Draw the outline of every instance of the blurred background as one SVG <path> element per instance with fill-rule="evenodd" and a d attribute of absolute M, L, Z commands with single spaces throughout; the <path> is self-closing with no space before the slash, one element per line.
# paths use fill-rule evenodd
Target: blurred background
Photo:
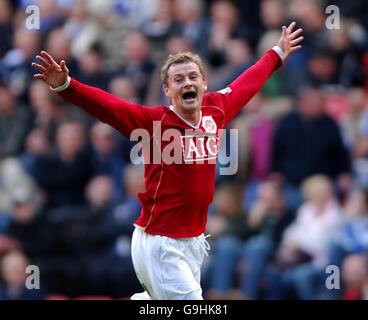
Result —
<path fill-rule="evenodd" d="M 239 128 L 239 170 L 235 176 L 218 176 L 215 197 L 209 213 L 208 228 L 212 248 L 203 268 L 202 282 L 205 299 L 368 299 L 368 8 L 366 0 L 335 1 L 299 0 L 103 0 L 0 0 L 0 299 L 125 299 L 141 289 L 134 272 L 130 256 L 130 244 L 133 225 L 141 209 L 135 195 L 144 190 L 142 167 L 130 165 L 129 153 L 133 144 L 115 131 L 62 100 L 39 81 L 32 80 L 31 62 L 41 49 L 47 50 L 58 61 L 65 59 L 73 77 L 90 85 L 96 86 L 129 101 L 151 106 L 168 103 L 162 92 L 159 71 L 168 54 L 186 51 L 198 52 L 206 64 L 210 91 L 222 90 L 277 42 L 282 26 L 295 20 L 304 30 L 303 48 L 291 56 L 227 128 Z M 40 30 L 27 30 L 25 7 L 35 3 L 40 9 Z M 40 268 L 40 290 L 27 290 L 25 267 L 32 264 Z M 326 29 L 326 6 L 337 5 L 340 11 L 340 29 Z M 337 265 L 340 271 L 332 281 L 325 269 L 330 265 Z M 230 143 L 225 153 L 236 147 Z"/>

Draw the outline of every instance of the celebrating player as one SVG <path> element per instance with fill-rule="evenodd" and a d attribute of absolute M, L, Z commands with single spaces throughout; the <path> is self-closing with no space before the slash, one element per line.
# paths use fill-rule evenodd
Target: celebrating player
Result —
<path fill-rule="evenodd" d="M 145 129 L 150 137 L 146 142 L 152 147 L 150 153 L 159 147 L 162 152 L 169 142 L 162 138 L 167 130 L 174 129 L 181 134 L 177 144 L 180 149 L 183 162 L 168 163 L 164 158 L 157 162 L 145 160 L 145 180 L 146 192 L 139 194 L 139 199 L 142 205 L 141 215 L 136 222 L 132 242 L 132 259 L 137 276 L 146 292 L 133 295 L 132 299 L 185 299 L 194 300 L 203 299 L 200 283 L 200 268 L 209 247 L 204 235 L 206 225 L 208 208 L 212 200 L 215 186 L 215 161 L 210 161 L 217 157 L 218 149 L 218 133 L 261 88 L 270 76 L 290 54 L 301 48 L 302 29 L 294 30 L 297 23 L 293 22 L 287 27 L 283 26 L 281 36 L 277 44 L 226 88 L 216 93 L 206 93 L 207 82 L 202 63 L 197 55 L 190 53 L 180 53 L 169 57 L 162 69 L 163 91 L 170 100 L 171 106 L 148 107 L 124 101 L 102 90 L 81 83 L 69 76 L 69 71 L 64 60 L 58 63 L 45 50 L 36 58 L 39 63 L 31 64 L 40 72 L 33 77 L 43 80 L 53 90 L 66 100 L 78 106 L 102 121 L 110 125 L 127 137 L 136 129 Z"/>

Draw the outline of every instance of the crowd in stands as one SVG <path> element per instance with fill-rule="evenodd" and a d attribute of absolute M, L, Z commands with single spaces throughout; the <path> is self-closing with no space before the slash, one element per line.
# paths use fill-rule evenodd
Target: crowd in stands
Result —
<path fill-rule="evenodd" d="M 238 148 L 238 169 L 235 175 L 217 175 L 214 201 L 209 212 L 207 233 L 211 235 L 211 252 L 203 268 L 202 281 L 205 299 L 368 299 L 368 2 L 364 0 L 246 0 L 0 0 L 0 299 L 32 299 L 100 297 L 123 299 L 142 290 L 134 272 L 130 255 L 131 236 L 140 210 L 137 194 L 144 191 L 143 167 L 131 164 L 130 152 L 134 144 L 113 129 L 64 101 L 39 80 L 34 80 L 31 64 L 42 48 L 58 61 L 65 60 L 72 77 L 87 84 L 98 87 L 128 101 L 150 106 L 169 104 L 162 91 L 160 68 L 169 54 L 190 51 L 198 53 L 205 63 L 210 92 L 223 89 L 278 41 L 282 26 L 294 21 L 304 30 L 303 48 L 289 58 L 227 128 L 238 129 L 238 145 L 228 144 L 225 153 Z M 26 287 L 27 274 L 23 271 L 30 265 L 38 266 L 40 273 L 40 290 L 31 290 Z M 37 5 L 40 10 L 40 29 L 27 29 L 25 22 L 29 15 L 26 11 L 28 5 Z M 327 5 L 336 5 L 340 14 L 337 28 L 327 28 Z M 326 286 L 327 266 L 339 267 L 338 283 L 332 289 Z"/>

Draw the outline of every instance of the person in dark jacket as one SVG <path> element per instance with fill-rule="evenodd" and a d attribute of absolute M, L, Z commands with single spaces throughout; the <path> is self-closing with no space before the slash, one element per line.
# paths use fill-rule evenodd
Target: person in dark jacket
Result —
<path fill-rule="evenodd" d="M 297 109 L 284 116 L 280 121 L 276 129 L 274 140 L 272 159 L 272 178 L 284 184 L 289 203 L 296 206 L 301 203 L 300 198 L 296 190 L 304 179 L 315 174 L 324 174 L 334 180 L 337 184 L 339 191 L 343 192 L 349 188 L 351 179 L 350 172 L 350 162 L 348 153 L 343 144 L 342 138 L 337 123 L 325 111 L 325 101 L 322 93 L 318 88 L 308 87 L 304 87 L 299 91 L 297 103 Z"/>

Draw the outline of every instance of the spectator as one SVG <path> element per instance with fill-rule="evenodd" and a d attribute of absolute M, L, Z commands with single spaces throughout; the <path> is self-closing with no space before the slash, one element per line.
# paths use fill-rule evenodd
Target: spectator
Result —
<path fill-rule="evenodd" d="M 40 35 L 33 30 L 28 30 L 21 26 L 15 30 L 13 41 L 13 48 L 6 53 L 4 57 L 0 61 L 0 75 L 3 81 L 5 81 L 10 88 L 12 92 L 24 102 L 27 102 L 27 90 L 31 82 L 33 71 L 30 67 L 30 65 L 36 53 L 39 49 L 40 39 Z"/>
<path fill-rule="evenodd" d="M 25 284 L 27 276 L 26 269 L 29 264 L 27 257 L 20 251 L 12 251 L 3 256 L 1 260 L 1 275 L 4 282 L 4 286 L 0 286 L 0 300 L 41 300 L 45 298 L 45 293 L 41 290 L 36 290 L 28 289 Z"/>
<path fill-rule="evenodd" d="M 363 140 L 368 136 L 368 131 L 364 126 L 366 122 L 365 119 L 368 119 L 368 113 L 366 112 L 366 108 L 367 104 L 365 91 L 361 88 L 357 87 L 349 90 L 346 95 L 348 99 L 348 110 L 346 115 L 340 120 L 340 124 L 342 132 L 343 139 L 346 147 L 350 152 L 353 159 L 364 157 L 364 154 L 367 152 L 364 147 L 365 144 Z"/>
<path fill-rule="evenodd" d="M 249 30 L 240 23 L 238 12 L 234 4 L 228 1 L 219 0 L 213 3 L 210 8 L 210 22 L 206 36 L 208 37 L 202 45 L 206 45 L 206 52 L 207 58 L 211 66 L 216 67 L 220 66 L 226 62 L 225 52 L 229 49 L 228 47 L 229 41 L 233 38 L 246 39 L 248 40 L 253 38 L 249 35 Z"/>
<path fill-rule="evenodd" d="M 82 56 L 83 57 L 97 40 L 99 38 L 100 32 L 98 20 L 93 14 L 91 8 L 94 5 L 91 5 L 91 1 L 76 1 L 76 3 L 72 6 L 69 18 L 63 26 L 63 29 L 68 36 L 71 42 L 70 50 L 71 50 L 73 56 L 82 61 L 83 61 Z"/>
<path fill-rule="evenodd" d="M 347 255 L 356 253 L 359 254 L 368 254 L 368 200 L 367 191 L 362 189 L 358 189 L 352 192 L 344 209 L 344 216 L 345 220 L 343 225 L 334 238 L 333 244 L 330 249 L 330 253 L 329 260 L 330 264 L 341 267 L 343 260 Z"/>
<path fill-rule="evenodd" d="M 16 158 L 0 158 L 0 178 L 1 182 L 0 187 L 0 217 L 1 213 L 5 213 L 9 214 L 11 210 L 12 202 L 11 198 L 13 193 L 20 189 L 28 191 L 32 193 L 37 194 L 37 190 L 35 182 L 25 171 L 22 167 L 20 161 Z"/>
<path fill-rule="evenodd" d="M 11 44 L 13 36 L 13 31 L 14 33 L 12 22 L 13 11 L 9 1 L 7 0 L 1 0 L 0 3 L 0 33 L 2 36 L 0 40 L 0 60 L 11 48 Z"/>
<path fill-rule="evenodd" d="M 52 54 L 58 59 L 64 59 L 69 66 L 71 74 L 76 77 L 79 77 L 79 70 L 77 61 L 75 57 L 73 56 L 71 48 L 70 39 L 61 27 L 51 30 L 46 39 L 46 50 Z"/>
<path fill-rule="evenodd" d="M 337 61 L 338 66 L 337 71 L 338 80 L 337 83 L 339 83 L 346 88 L 350 88 L 356 86 L 360 86 L 364 85 L 365 76 L 363 66 L 361 65 L 362 55 L 365 49 L 368 38 L 368 35 L 366 31 L 361 30 L 362 35 L 358 37 L 356 35 L 357 32 L 352 31 L 362 27 L 354 23 L 344 20 L 340 23 L 343 25 L 339 29 L 329 33 L 328 45 L 333 51 Z"/>
<path fill-rule="evenodd" d="M 286 17 L 287 11 L 284 3 L 280 0 L 261 0 L 260 10 L 261 8 L 260 14 L 261 20 L 264 26 L 268 30 L 279 30 L 282 25 L 286 23 Z"/>
<path fill-rule="evenodd" d="M 344 291 L 342 298 L 344 300 L 368 300 L 368 266 L 367 257 L 362 254 L 351 254 L 344 259 L 342 271 L 342 276 Z"/>
<path fill-rule="evenodd" d="M 0 153 L 0 158 L 19 155 L 22 150 L 24 139 L 29 128 L 30 115 L 27 111 L 24 105 L 18 104 L 16 98 L 8 87 L 0 82 L 0 146 L 1 144 Z"/>
<path fill-rule="evenodd" d="M 158 0 L 157 3 L 154 14 L 150 18 L 143 22 L 140 28 L 145 35 L 150 39 L 153 44 L 153 51 L 158 54 L 164 46 L 167 40 L 170 35 L 173 22 L 173 1 L 169 0 Z"/>
<path fill-rule="evenodd" d="M 39 180 L 43 173 L 43 168 L 39 164 L 39 159 L 47 156 L 50 152 L 50 142 L 47 137 L 46 133 L 42 129 L 36 128 L 29 133 L 26 139 L 25 144 L 25 150 L 20 157 L 20 161 L 23 168 L 35 181 Z"/>
<path fill-rule="evenodd" d="M 306 201 L 299 209 L 295 220 L 286 230 L 283 235 L 279 249 L 276 255 L 276 264 L 279 269 L 279 282 L 280 287 L 276 288 L 271 286 L 270 292 L 273 294 L 279 293 L 279 298 L 285 298 L 296 297 L 299 299 L 316 299 L 318 296 L 319 284 L 324 282 L 318 281 L 324 273 L 324 268 L 328 261 L 328 251 L 334 236 L 341 222 L 340 208 L 333 194 L 333 186 L 331 181 L 325 176 L 317 175 L 309 178 L 304 182 L 302 187 Z"/>
<path fill-rule="evenodd" d="M 266 98 L 262 93 L 258 93 L 248 104 L 246 109 L 234 121 L 234 127 L 239 129 L 239 138 L 240 142 L 239 155 L 239 169 L 238 176 L 248 179 L 248 188 L 260 181 L 264 180 L 269 176 L 271 168 L 272 144 L 274 129 L 274 125 L 265 108 L 267 102 Z"/>
<path fill-rule="evenodd" d="M 109 90 L 112 94 L 117 96 L 122 99 L 129 101 L 133 103 L 139 103 L 140 99 L 138 96 L 136 87 L 133 85 L 128 77 L 120 76 L 119 76 L 112 79 L 109 85 Z"/>
<path fill-rule="evenodd" d="M 48 88 L 43 85 L 41 81 L 34 81 L 29 88 L 29 95 L 31 108 L 33 112 L 32 123 L 32 128 L 38 128 L 45 132 L 50 143 L 54 144 L 55 140 L 56 130 L 59 125 L 70 118 L 83 119 L 83 116 L 80 116 L 80 112 L 68 108 L 62 100 L 57 96 L 53 95 Z"/>
<path fill-rule="evenodd" d="M 258 197 L 251 209 L 248 216 L 248 224 L 250 228 L 256 235 L 247 240 L 243 249 L 243 260 L 244 266 L 242 272 L 240 287 L 242 295 L 249 299 L 256 299 L 265 298 L 264 294 L 267 289 L 267 282 L 265 285 L 266 271 L 267 266 L 274 257 L 274 254 L 278 249 L 283 233 L 288 226 L 294 219 L 295 213 L 288 208 L 278 185 L 272 182 L 266 181 L 259 185 L 258 190 Z"/>
<path fill-rule="evenodd" d="M 214 213 L 209 216 L 207 231 L 212 236 L 213 246 L 213 255 L 209 269 L 209 290 L 205 295 L 210 299 L 227 299 L 232 297 L 232 288 L 236 286 L 239 262 L 241 256 L 241 252 L 244 240 L 250 236 L 250 231 L 244 213 L 240 210 L 240 194 L 234 187 L 228 183 L 224 183 L 217 188 L 214 199 Z"/>
<path fill-rule="evenodd" d="M 19 248 L 32 260 L 45 258 L 48 254 L 52 253 L 52 236 L 45 220 L 42 204 L 42 201 L 29 191 L 24 189 L 18 189 L 13 192 L 11 200 L 12 202 L 12 209 L 10 213 L 10 221 L 7 227 L 5 234 L 9 237 L 16 241 Z"/>
<path fill-rule="evenodd" d="M 220 67 L 215 70 L 212 75 L 209 85 L 210 88 L 216 91 L 224 89 L 227 85 L 236 79 L 242 72 L 245 69 L 252 65 L 254 61 L 251 50 L 248 43 L 244 40 L 240 38 L 232 38 L 226 41 L 227 44 L 223 50 L 225 63 Z"/>
<path fill-rule="evenodd" d="M 148 40 L 144 34 L 139 32 L 133 32 L 127 36 L 123 44 L 123 49 L 125 54 L 123 66 L 115 74 L 115 76 L 125 76 L 130 78 L 130 80 L 138 90 L 138 95 L 141 101 L 145 101 L 150 80 L 155 67 L 155 65 L 150 56 L 150 45 Z"/>
<path fill-rule="evenodd" d="M 106 232 L 115 239 L 111 248 L 105 252 L 105 254 L 97 258 L 89 268 L 90 280 L 97 292 L 107 294 L 118 297 L 125 297 L 135 290 L 139 289 L 140 285 L 135 275 L 132 262 L 130 255 L 131 239 L 134 227 L 133 225 L 135 220 L 139 215 L 141 209 L 141 205 L 137 199 L 137 195 L 145 190 L 143 171 L 140 167 L 130 165 L 124 168 L 123 179 L 124 188 L 127 192 L 126 198 L 115 206 L 107 215 L 105 226 Z"/>
<path fill-rule="evenodd" d="M 81 204 L 84 200 L 83 191 L 91 175 L 91 165 L 90 158 L 85 148 L 85 129 L 82 123 L 69 121 L 60 125 L 56 134 L 56 150 L 51 154 L 38 159 L 38 164 L 39 168 L 43 168 L 43 174 L 38 177 L 38 184 L 47 194 L 47 199 L 49 208 L 54 208 L 67 205 L 74 205 Z"/>
<path fill-rule="evenodd" d="M 316 174 L 323 174 L 335 180 L 341 193 L 345 193 L 350 186 L 351 179 L 350 172 L 350 163 L 347 151 L 344 147 L 339 129 L 335 121 L 325 113 L 325 104 L 323 96 L 319 89 L 309 87 L 299 92 L 297 103 L 297 110 L 293 111 L 281 118 L 276 129 L 273 146 L 272 164 L 273 178 L 284 182 L 284 191 L 290 204 L 295 208 L 300 204 L 301 198 L 297 189 L 302 181 L 311 175 Z"/>
<path fill-rule="evenodd" d="M 73 296 L 77 296 L 92 293 L 92 283 L 88 277 L 88 271 L 94 260 L 103 255 L 111 247 L 114 240 L 114 234 L 109 233 L 109 228 L 114 224 L 106 224 L 108 213 L 112 208 L 113 204 L 112 197 L 112 191 L 113 191 L 111 178 L 106 176 L 97 176 L 89 182 L 85 190 L 87 202 L 71 205 L 72 202 L 65 203 L 64 207 L 60 207 L 48 212 L 49 227 L 53 230 L 55 247 L 54 250 L 54 259 L 49 261 L 49 268 L 51 275 L 49 281 L 51 291 L 64 294 L 68 293 Z"/>
<path fill-rule="evenodd" d="M 101 47 L 97 42 L 89 47 L 83 55 L 79 57 L 78 63 L 80 71 L 80 76 L 83 81 L 88 84 L 92 86 L 97 86 L 102 88 L 106 90 L 110 77 L 110 73 L 106 72 L 103 63 L 103 55 Z"/>
<path fill-rule="evenodd" d="M 123 170 L 124 162 L 120 154 L 120 148 L 121 144 L 117 135 L 111 127 L 102 123 L 98 122 L 93 125 L 91 132 L 91 146 L 92 148 L 91 153 L 92 175 L 108 175 L 113 181 L 114 199 L 123 199 L 125 196 L 125 191 L 121 182 L 121 173 Z"/>
<path fill-rule="evenodd" d="M 174 23 L 172 27 L 172 34 L 178 36 L 184 37 L 190 41 L 193 47 L 197 52 L 202 54 L 206 52 L 206 47 L 208 39 L 207 28 L 207 22 L 203 15 L 203 9 L 204 9 L 202 0 L 174 0 L 173 5 Z"/>

